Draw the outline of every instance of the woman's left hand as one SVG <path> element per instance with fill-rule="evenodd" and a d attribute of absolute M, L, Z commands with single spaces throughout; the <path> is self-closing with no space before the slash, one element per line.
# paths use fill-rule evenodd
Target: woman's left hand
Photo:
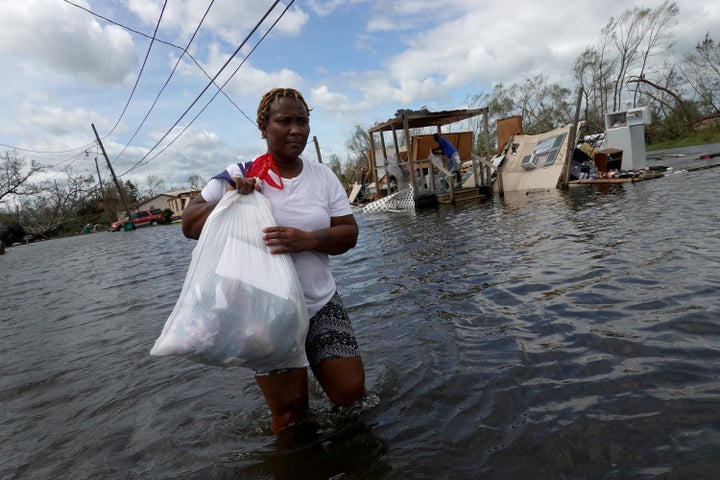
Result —
<path fill-rule="evenodd" d="M 284 253 L 295 253 L 316 248 L 318 243 L 313 234 L 293 227 L 274 226 L 263 229 L 263 238 L 265 245 L 269 247 L 271 253 L 275 254 Z"/>
<path fill-rule="evenodd" d="M 337 217 L 331 217 L 330 227 L 310 232 L 291 227 L 281 226 L 266 227 L 263 231 L 264 244 L 269 248 L 271 253 L 296 253 L 311 250 L 330 255 L 338 255 L 346 252 L 355 246 L 358 238 L 358 228 L 355 217 L 351 214 Z"/>

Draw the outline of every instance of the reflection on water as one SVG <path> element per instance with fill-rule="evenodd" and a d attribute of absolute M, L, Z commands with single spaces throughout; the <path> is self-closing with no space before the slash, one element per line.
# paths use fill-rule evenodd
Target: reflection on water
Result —
<path fill-rule="evenodd" d="M 408 213 L 358 214 L 362 237 L 354 251 L 333 260 L 333 269 L 356 328 L 367 368 L 369 396 L 365 403 L 348 410 L 333 410 L 314 383 L 311 390 L 312 418 L 291 432 L 277 437 L 269 431 L 269 413 L 248 371 L 207 367 L 181 359 L 149 357 L 148 353 L 178 296 L 194 243 L 183 238 L 177 225 L 113 233 L 99 233 L 12 248 L 1 258 L 0 334 L 1 478 L 204 478 L 711 478 L 719 475 L 720 327 L 717 320 L 720 303 L 720 215 L 715 206 L 719 168 L 630 185 L 537 192 Z"/>

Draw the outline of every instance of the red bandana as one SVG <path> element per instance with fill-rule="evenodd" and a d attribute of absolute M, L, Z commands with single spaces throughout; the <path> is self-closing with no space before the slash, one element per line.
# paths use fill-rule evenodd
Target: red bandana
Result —
<path fill-rule="evenodd" d="M 266 182 L 271 186 L 277 189 L 283 189 L 284 187 L 280 173 L 271 153 L 267 153 L 255 159 L 246 173 L 246 177 L 250 178 L 251 177 L 259 178 Z"/>

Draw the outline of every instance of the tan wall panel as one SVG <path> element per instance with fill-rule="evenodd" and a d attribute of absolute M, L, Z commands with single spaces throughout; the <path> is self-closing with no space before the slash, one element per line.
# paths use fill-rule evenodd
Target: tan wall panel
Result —
<path fill-rule="evenodd" d="M 498 142 L 498 153 L 500 153 L 505 145 L 514 134 L 522 134 L 522 116 L 513 116 L 497 120 Z"/>

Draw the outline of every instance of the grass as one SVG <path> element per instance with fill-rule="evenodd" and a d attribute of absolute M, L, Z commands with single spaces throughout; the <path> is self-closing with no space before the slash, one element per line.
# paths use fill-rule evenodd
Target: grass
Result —
<path fill-rule="evenodd" d="M 676 148 L 707 144 L 720 143 L 720 129 L 714 128 L 708 128 L 696 132 L 691 135 L 678 139 L 649 144 L 646 145 L 646 151 L 662 150 Z"/>

